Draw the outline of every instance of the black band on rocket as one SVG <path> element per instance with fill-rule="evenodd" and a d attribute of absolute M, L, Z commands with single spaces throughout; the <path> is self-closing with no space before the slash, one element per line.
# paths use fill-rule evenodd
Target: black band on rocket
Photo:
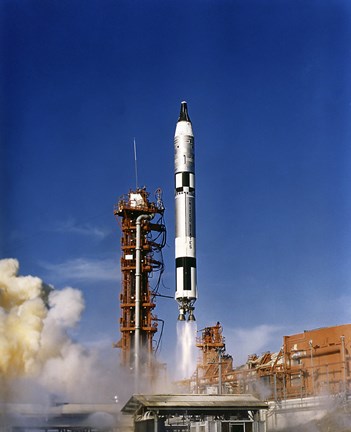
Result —
<path fill-rule="evenodd" d="M 189 266 L 190 267 L 196 268 L 196 258 L 192 257 L 178 257 L 180 258 L 176 258 L 176 268 Z"/>
<path fill-rule="evenodd" d="M 176 173 L 176 192 L 182 192 L 184 191 L 189 192 L 193 192 L 195 191 L 194 184 L 194 173 L 192 172 L 184 172 L 180 173 Z M 179 186 L 179 180 L 177 185 L 177 177 L 181 179 L 181 183 Z"/>
<path fill-rule="evenodd" d="M 196 258 L 190 257 L 178 257 L 180 258 L 176 258 L 176 268 L 183 268 L 183 289 L 186 290 L 190 290 L 194 287 L 192 287 L 191 272 L 191 268 L 196 268 Z"/>

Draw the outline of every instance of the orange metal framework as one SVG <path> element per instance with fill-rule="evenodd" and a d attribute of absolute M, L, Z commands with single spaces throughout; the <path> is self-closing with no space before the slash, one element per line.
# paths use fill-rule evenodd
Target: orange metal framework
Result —
<path fill-rule="evenodd" d="M 200 331 L 201 333 L 201 337 L 197 337 L 196 342 L 196 346 L 201 349 L 202 358 L 197 367 L 196 376 L 197 382 L 205 377 L 218 377 L 219 371 L 225 374 L 227 371 L 232 369 L 232 358 L 225 354 L 225 339 L 222 335 L 222 327 L 218 321 L 215 326 L 207 327 Z"/>
<path fill-rule="evenodd" d="M 136 321 L 136 230 L 137 217 L 145 215 L 151 219 L 156 218 L 154 224 L 146 219 L 141 219 L 141 256 L 140 293 L 141 297 L 140 318 L 140 340 L 142 360 L 145 370 L 152 368 L 154 351 L 153 346 L 153 337 L 157 330 L 157 318 L 152 312 L 155 307 L 154 297 L 157 293 L 157 288 L 151 289 L 149 279 L 152 273 L 156 271 L 163 272 L 163 264 L 162 255 L 158 258 L 165 243 L 165 226 L 163 222 L 164 208 L 161 197 L 161 192 L 158 188 L 156 194 L 157 202 L 149 202 L 149 194 L 145 188 L 139 188 L 134 191 L 130 191 L 127 195 L 122 197 L 114 209 L 114 214 L 120 224 L 122 233 L 121 240 L 121 282 L 120 305 L 120 325 L 121 339 L 116 345 L 121 351 L 121 364 L 133 371 L 134 366 L 134 352 Z"/>
<path fill-rule="evenodd" d="M 218 322 L 215 326 L 205 328 L 196 345 L 201 351 L 202 355 L 195 372 L 188 382 L 189 390 L 198 393 L 204 393 L 216 390 L 221 382 L 222 392 L 238 394 L 250 392 L 269 400 L 280 400 L 292 398 L 298 398 L 321 395 L 346 395 L 351 393 L 351 324 L 317 329 L 289 336 L 284 336 L 282 349 L 276 353 L 267 352 L 259 356 L 255 354 L 249 356 L 247 361 L 244 365 L 234 368 L 232 362 L 232 356 L 225 354 L 225 343 L 222 333 L 222 328 Z M 221 379 L 218 378 L 221 371 Z"/>

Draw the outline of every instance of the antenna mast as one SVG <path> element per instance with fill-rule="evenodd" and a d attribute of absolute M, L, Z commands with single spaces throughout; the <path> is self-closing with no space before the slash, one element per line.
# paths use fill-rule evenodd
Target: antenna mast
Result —
<path fill-rule="evenodd" d="M 138 179 L 137 162 L 137 158 L 136 145 L 136 141 L 134 137 L 134 157 L 135 173 L 136 189 L 137 191 L 138 187 Z"/>

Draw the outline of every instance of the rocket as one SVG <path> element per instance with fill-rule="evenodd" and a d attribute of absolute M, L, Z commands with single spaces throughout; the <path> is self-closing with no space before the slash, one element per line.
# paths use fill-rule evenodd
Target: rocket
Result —
<path fill-rule="evenodd" d="M 179 313 L 178 320 L 182 321 L 186 320 L 187 315 L 189 321 L 195 321 L 194 310 L 194 304 L 197 298 L 196 254 L 195 211 L 195 170 L 194 147 L 194 138 L 191 121 L 189 117 L 186 102 L 181 103 L 180 115 L 177 122 L 174 139 L 175 157 L 175 253 L 176 275 L 176 287 L 175 298 L 178 303 Z"/>

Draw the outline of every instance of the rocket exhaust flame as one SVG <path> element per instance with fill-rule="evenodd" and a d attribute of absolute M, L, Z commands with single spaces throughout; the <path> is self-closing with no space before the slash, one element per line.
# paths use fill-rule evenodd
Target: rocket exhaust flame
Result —
<path fill-rule="evenodd" d="M 177 348 L 180 354 L 178 358 L 182 360 L 177 364 L 178 369 L 177 370 L 178 377 L 181 379 L 186 379 L 192 374 L 196 367 L 196 349 L 195 342 L 197 330 L 196 322 L 187 321 L 183 322 L 178 321 L 177 324 Z"/>

